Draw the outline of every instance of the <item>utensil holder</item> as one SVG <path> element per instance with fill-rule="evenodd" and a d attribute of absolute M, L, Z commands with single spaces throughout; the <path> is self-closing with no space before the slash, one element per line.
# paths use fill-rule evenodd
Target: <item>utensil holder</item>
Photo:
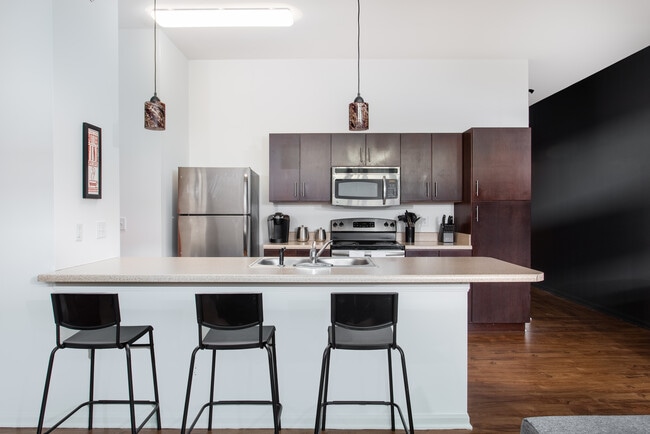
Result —
<path fill-rule="evenodd" d="M 405 227 L 405 242 L 408 243 L 413 243 L 415 240 L 415 227 Z"/>

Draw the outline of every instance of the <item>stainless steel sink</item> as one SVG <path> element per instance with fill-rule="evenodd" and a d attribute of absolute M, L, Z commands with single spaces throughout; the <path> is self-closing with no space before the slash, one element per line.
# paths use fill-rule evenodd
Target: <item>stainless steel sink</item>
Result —
<path fill-rule="evenodd" d="M 287 267 L 312 268 L 345 267 L 372 267 L 376 266 L 370 258 L 362 257 L 357 258 L 349 257 L 332 257 L 320 258 L 313 264 L 309 259 L 300 257 L 285 257 L 283 266 Z M 280 267 L 279 261 L 279 257 L 264 257 L 257 260 L 250 265 L 252 267 L 266 267 L 270 266 Z"/>
<path fill-rule="evenodd" d="M 322 263 L 326 264 L 330 266 L 339 267 L 348 267 L 371 266 L 375 266 L 374 262 L 370 258 L 364 257 L 329 257 L 325 258 L 318 258 L 317 263 Z"/>

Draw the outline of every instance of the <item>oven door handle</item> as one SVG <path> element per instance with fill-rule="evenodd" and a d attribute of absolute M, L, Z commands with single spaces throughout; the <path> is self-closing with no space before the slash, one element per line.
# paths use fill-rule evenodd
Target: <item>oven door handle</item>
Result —
<path fill-rule="evenodd" d="M 386 205 L 387 189 L 386 177 L 384 175 L 382 178 L 382 197 L 383 205 Z"/>

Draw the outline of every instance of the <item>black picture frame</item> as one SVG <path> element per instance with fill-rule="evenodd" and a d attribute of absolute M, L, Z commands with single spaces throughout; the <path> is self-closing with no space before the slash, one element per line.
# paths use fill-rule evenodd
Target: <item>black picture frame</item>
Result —
<path fill-rule="evenodd" d="M 101 199 L 102 195 L 102 174 L 101 153 L 102 149 L 101 128 L 85 122 L 83 124 L 83 149 L 82 153 L 83 179 L 83 185 L 82 190 L 83 198 L 94 199 Z"/>

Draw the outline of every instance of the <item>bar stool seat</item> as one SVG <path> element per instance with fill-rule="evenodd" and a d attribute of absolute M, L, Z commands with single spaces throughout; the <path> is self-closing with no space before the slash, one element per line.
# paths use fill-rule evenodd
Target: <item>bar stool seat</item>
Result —
<path fill-rule="evenodd" d="M 131 430 L 132 434 L 139 432 L 155 413 L 157 429 L 161 428 L 159 400 L 155 362 L 153 336 L 153 327 L 149 325 L 137 326 L 121 326 L 118 294 L 80 293 L 55 293 L 51 295 L 56 329 L 56 346 L 51 353 L 48 366 L 41 408 L 37 430 L 37 434 L 42 433 L 49 390 L 55 356 L 58 350 L 68 348 L 90 350 L 90 374 L 89 399 L 79 405 L 53 425 L 45 434 L 53 431 L 80 409 L 87 406 L 89 410 L 88 425 L 90 431 L 93 427 L 93 410 L 95 405 L 106 404 L 122 404 L 129 405 Z M 112 349 L 125 349 L 126 358 L 129 400 L 95 400 L 94 395 L 95 351 L 99 349 Z M 138 400 L 134 398 L 131 356 L 131 348 L 148 347 L 151 360 L 154 400 Z M 135 405 L 147 405 L 152 407 L 140 425 L 136 426 Z M 77 331 L 69 337 L 62 340 L 62 329 Z M 148 343 L 136 343 L 147 334 Z"/>
<path fill-rule="evenodd" d="M 398 412 L 405 432 L 410 434 L 414 433 L 412 412 L 404 351 L 397 343 L 397 315 L 398 293 L 331 293 L 331 324 L 328 328 L 328 344 L 323 355 L 314 433 L 317 434 L 326 427 L 326 411 L 329 405 L 382 405 L 390 407 L 391 430 L 395 431 L 395 408 Z M 376 400 L 372 401 L 328 401 L 329 372 L 331 355 L 333 349 L 366 351 L 371 350 L 387 350 L 388 360 L 389 401 Z M 407 425 L 400 407 L 395 402 L 393 390 L 392 361 L 391 350 L 396 350 L 400 353 L 408 419 Z"/>
<path fill-rule="evenodd" d="M 181 434 L 191 433 L 205 409 L 209 409 L 208 430 L 212 430 L 213 408 L 218 405 L 270 405 L 272 409 L 274 433 L 278 434 L 281 428 L 280 420 L 282 408 L 279 398 L 276 351 L 275 346 L 275 327 L 271 325 L 263 325 L 262 293 L 239 293 L 233 294 L 219 293 L 195 294 L 198 329 L 198 346 L 192 351 L 181 430 Z M 216 355 L 218 350 L 237 350 L 254 348 L 267 349 L 271 394 L 271 400 L 214 400 L 215 385 Z M 199 350 L 212 350 L 212 362 L 209 401 L 202 406 L 190 426 L 186 430 L 196 356 Z"/>

